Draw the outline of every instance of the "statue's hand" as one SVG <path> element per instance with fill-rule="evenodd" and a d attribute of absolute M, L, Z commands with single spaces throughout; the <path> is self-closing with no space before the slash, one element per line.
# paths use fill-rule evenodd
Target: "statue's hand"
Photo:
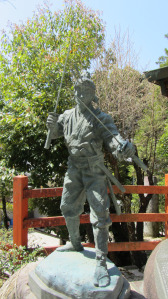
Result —
<path fill-rule="evenodd" d="M 117 152 L 117 156 L 120 161 L 125 159 L 132 158 L 134 157 L 135 153 L 135 148 L 133 144 L 128 141 L 123 141 L 121 146 L 120 144 L 118 151 Z"/>
<path fill-rule="evenodd" d="M 59 116 L 60 115 L 54 112 L 50 112 L 48 117 L 47 120 L 46 125 L 48 129 L 52 130 L 56 125 L 56 124 Z"/>

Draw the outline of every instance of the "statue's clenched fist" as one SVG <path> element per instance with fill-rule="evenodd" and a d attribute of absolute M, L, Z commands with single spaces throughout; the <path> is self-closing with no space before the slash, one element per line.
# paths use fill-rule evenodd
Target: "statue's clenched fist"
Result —
<path fill-rule="evenodd" d="M 59 115 L 60 114 L 54 113 L 56 112 L 53 112 L 49 113 L 49 115 L 47 119 L 46 125 L 48 129 L 52 130 L 56 125 Z"/>
<path fill-rule="evenodd" d="M 134 157 L 135 153 L 135 148 L 133 144 L 128 141 L 123 141 L 121 146 L 120 144 L 119 147 L 119 148 L 117 152 L 117 156 L 120 161 L 125 159 L 132 158 Z"/>

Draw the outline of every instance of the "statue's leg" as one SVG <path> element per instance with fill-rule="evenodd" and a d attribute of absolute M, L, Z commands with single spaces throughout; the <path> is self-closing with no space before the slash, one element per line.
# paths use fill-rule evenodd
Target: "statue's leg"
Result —
<path fill-rule="evenodd" d="M 106 177 L 100 168 L 95 166 L 88 174 L 86 172 L 86 181 L 87 199 L 90 205 L 90 218 L 93 228 L 94 238 L 95 242 L 96 256 L 96 267 L 94 277 L 94 286 L 105 287 L 110 284 L 110 277 L 107 268 L 106 259 L 108 251 L 108 246 L 109 226 L 111 225 L 111 221 L 109 213 L 109 204 L 110 206 L 109 198 L 107 192 L 107 184 Z"/>
<path fill-rule="evenodd" d="M 108 238 L 109 232 L 108 227 L 101 228 L 93 226 L 93 230 L 95 243 L 96 253 L 96 267 L 94 275 L 94 285 L 98 287 L 105 287 L 109 285 L 110 283 L 110 277 L 107 268 L 106 259 L 108 251 Z"/>
<path fill-rule="evenodd" d="M 69 235 L 70 243 L 58 248 L 57 250 L 60 251 L 82 251 L 83 249 L 81 242 L 79 230 L 80 223 L 79 216 L 83 211 L 83 209 L 84 203 L 86 199 L 86 195 L 84 189 L 81 179 L 81 174 L 80 170 L 77 169 L 71 165 L 71 167 L 67 172 L 64 181 L 63 191 L 61 201 L 61 206 L 60 206 L 62 213 L 65 218 L 66 224 L 68 231 Z"/>
<path fill-rule="evenodd" d="M 60 251 L 82 251 L 83 249 L 83 245 L 82 247 L 81 240 L 79 231 L 80 219 L 79 221 L 79 216 L 71 218 L 66 218 L 66 224 L 69 234 L 70 243 L 67 244 L 63 246 L 58 248 L 57 250 Z"/>

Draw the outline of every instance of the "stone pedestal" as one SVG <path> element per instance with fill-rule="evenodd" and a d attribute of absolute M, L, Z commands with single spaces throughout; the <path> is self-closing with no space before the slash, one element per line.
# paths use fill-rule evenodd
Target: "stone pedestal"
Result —
<path fill-rule="evenodd" d="M 98 299 L 106 299 L 110 298 L 117 299 L 125 299 L 130 297 L 130 288 L 129 284 L 115 265 L 109 260 L 107 260 L 108 271 L 110 275 L 111 281 L 110 285 L 104 288 L 95 287 L 93 283 L 93 278 L 96 264 L 95 255 L 95 249 L 91 248 L 85 248 L 85 250 L 81 252 L 63 252 L 55 251 L 47 257 L 37 265 L 34 271 L 29 274 L 29 285 L 34 295 L 39 299 L 69 298 L 87 299 L 91 298 Z"/>
<path fill-rule="evenodd" d="M 151 299 L 167 299 L 168 297 L 168 239 L 167 239 L 158 244 L 151 254 L 145 267 L 144 276 L 144 294 L 146 298 Z"/>

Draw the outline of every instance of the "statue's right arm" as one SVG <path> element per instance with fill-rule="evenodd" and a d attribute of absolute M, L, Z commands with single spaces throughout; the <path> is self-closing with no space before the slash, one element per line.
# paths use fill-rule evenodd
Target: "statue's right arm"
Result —
<path fill-rule="evenodd" d="M 46 125 L 48 129 L 49 131 L 50 129 L 51 135 L 51 139 L 55 139 L 59 137 L 63 136 L 63 128 L 62 119 L 63 121 L 62 115 L 60 115 L 54 112 L 50 112 L 52 113 L 49 113 L 47 120 Z"/>

